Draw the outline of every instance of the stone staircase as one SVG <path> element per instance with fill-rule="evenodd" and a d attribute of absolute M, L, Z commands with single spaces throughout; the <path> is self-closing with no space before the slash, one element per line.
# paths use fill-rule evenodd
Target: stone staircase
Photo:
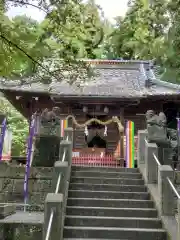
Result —
<path fill-rule="evenodd" d="M 69 187 L 68 199 L 67 203 L 65 223 L 63 236 L 65 240 L 72 239 L 108 239 L 131 240 L 167 240 L 167 236 L 166 231 L 162 228 L 162 224 L 160 219 L 148 192 L 141 175 L 137 169 L 117 168 L 82 167 L 72 166 L 71 181 Z"/>

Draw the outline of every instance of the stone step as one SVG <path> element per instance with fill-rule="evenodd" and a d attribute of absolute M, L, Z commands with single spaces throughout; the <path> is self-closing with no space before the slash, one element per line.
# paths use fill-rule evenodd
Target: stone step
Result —
<path fill-rule="evenodd" d="M 101 198 L 110 200 L 111 199 L 136 199 L 149 200 L 150 196 L 149 193 L 145 192 L 125 192 L 101 191 L 94 191 L 76 190 L 69 190 L 68 195 L 68 197 L 73 198 L 84 198 L 82 197 L 91 198 Z"/>
<path fill-rule="evenodd" d="M 100 191 L 114 191 L 131 192 L 145 192 L 147 191 L 147 187 L 143 185 L 127 185 L 109 184 L 93 184 L 75 183 L 71 183 L 69 186 L 69 190 L 83 190 Z"/>
<path fill-rule="evenodd" d="M 66 209 L 66 214 L 69 215 L 91 216 L 100 216 L 119 217 L 133 217 L 152 218 L 157 218 L 158 214 L 157 215 L 157 210 L 154 208 L 120 208 L 102 207 L 97 207 L 79 206 L 67 206 Z"/>
<path fill-rule="evenodd" d="M 71 177 L 84 177 L 82 178 L 90 177 L 97 178 L 95 177 L 106 178 L 115 178 L 132 179 L 142 179 L 142 175 L 139 173 L 120 172 L 106 172 L 90 171 L 72 171 L 71 173 Z"/>
<path fill-rule="evenodd" d="M 144 180 L 142 179 L 132 179 L 116 178 L 108 178 L 92 177 L 85 177 L 87 178 L 81 177 L 71 177 L 71 183 L 78 183 L 91 184 L 89 183 L 96 184 L 111 184 L 128 185 L 144 185 Z"/>
<path fill-rule="evenodd" d="M 96 227 L 110 227 L 129 228 L 147 228 L 154 229 L 162 228 L 162 224 L 159 218 L 141 218 L 129 217 L 131 218 L 125 217 L 113 217 L 97 216 L 99 217 L 91 216 L 85 216 L 87 215 L 81 216 L 75 216 L 67 215 L 65 218 L 65 225 L 68 226 L 86 226 L 91 227 L 89 226 Z"/>
<path fill-rule="evenodd" d="M 104 172 L 118 172 L 116 173 L 124 172 L 135 173 L 139 173 L 139 169 L 135 168 L 130 168 L 114 167 L 101 167 L 93 166 L 95 167 L 83 166 L 72 166 L 72 171 L 85 171 L 83 172 L 87 171 Z"/>
<path fill-rule="evenodd" d="M 108 239 L 103 239 L 105 238 L 101 239 L 94 238 L 96 239 L 88 238 L 65 238 L 62 240 L 83 240 L 81 239 L 86 240 L 110 240 Z M 126 239 L 118 239 L 121 240 L 128 240 Z"/>
<path fill-rule="evenodd" d="M 70 206 L 75 206 L 94 207 L 106 207 L 125 208 L 153 208 L 154 206 L 154 204 L 152 200 L 138 200 L 130 199 L 112 199 L 94 198 L 71 198 L 69 197 L 67 201 L 67 205 Z"/>
<path fill-rule="evenodd" d="M 165 231 L 162 229 L 153 229 L 133 228 L 116 228 L 96 227 L 80 227 L 74 226 L 76 227 L 70 226 L 65 226 L 64 229 L 64 238 L 90 238 L 99 239 L 103 238 L 108 239 L 120 239 L 118 238 L 129 240 L 139 240 L 143 239 L 150 240 L 167 240 L 167 236 Z"/>

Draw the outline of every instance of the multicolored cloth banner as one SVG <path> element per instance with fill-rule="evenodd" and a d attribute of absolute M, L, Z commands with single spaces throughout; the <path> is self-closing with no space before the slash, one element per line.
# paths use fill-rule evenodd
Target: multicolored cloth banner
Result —
<path fill-rule="evenodd" d="M 60 121 L 62 122 L 60 123 L 61 125 L 61 137 L 64 137 L 64 129 L 68 127 L 68 120 L 65 119 Z"/>
<path fill-rule="evenodd" d="M 2 160 L 2 156 L 3 150 L 4 140 L 7 127 L 7 120 L 5 117 L 2 123 L 1 129 L 0 144 L 0 162 Z"/>
<path fill-rule="evenodd" d="M 134 122 L 130 121 L 127 121 L 126 124 L 126 167 L 129 168 L 134 168 L 134 153 L 135 149 L 134 138 Z"/>
<path fill-rule="evenodd" d="M 35 119 L 32 119 L 29 132 L 27 151 L 26 170 L 25 168 L 24 188 L 24 202 L 26 205 L 28 198 L 28 182 L 30 170 L 31 157 L 32 151 L 33 139 L 35 132 L 35 123 L 36 123 Z M 26 206 L 23 208 L 26 209 Z"/>

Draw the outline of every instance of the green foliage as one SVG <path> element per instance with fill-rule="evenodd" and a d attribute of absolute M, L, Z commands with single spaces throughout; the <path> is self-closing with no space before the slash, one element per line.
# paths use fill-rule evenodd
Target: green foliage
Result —
<path fill-rule="evenodd" d="M 28 80 L 37 82 L 50 83 L 54 80 L 61 81 L 64 79 L 70 83 L 79 82 L 92 76 L 92 69 L 85 63 L 78 60 L 83 58 L 102 59 L 106 58 L 110 59 L 114 58 L 133 59 L 154 59 L 159 65 L 163 66 L 164 72 L 164 80 L 167 76 L 171 75 L 173 79 L 165 79 L 177 82 L 179 81 L 180 67 L 180 56 L 179 52 L 180 40 L 179 36 L 180 30 L 180 1 L 176 0 L 129 0 L 129 8 L 124 18 L 118 16 L 114 27 L 106 20 L 100 7 L 95 4 L 95 0 L 65 0 L 52 1 L 30 0 L 5 0 L 0 2 L 0 76 L 4 76 L 10 78 L 24 79 L 26 76 Z M 19 16 L 11 20 L 4 14 L 10 5 L 25 6 L 29 5 L 38 8 L 46 14 L 44 21 L 39 23 L 24 16 Z M 167 74 L 169 71 L 176 74 Z"/>
<path fill-rule="evenodd" d="M 101 45 L 104 37 L 104 23 L 105 21 L 101 9 L 95 4 L 94 0 L 90 0 L 86 2 L 79 0 L 68 0 L 66 1 L 61 0 L 57 1 L 50 1 L 49 5 L 44 2 L 46 1 L 39 1 L 38 8 L 47 13 L 45 19 L 41 24 L 24 16 L 18 16 L 11 21 L 5 14 L 4 5 L 1 4 L 0 17 L 0 52 L 2 56 L 0 59 L 0 76 L 4 76 L 8 78 L 13 77 L 18 79 L 21 78 L 36 76 L 37 77 L 30 80 L 46 83 L 51 83 L 52 80 L 61 81 L 67 78 L 67 71 L 72 83 L 76 80 L 82 80 L 91 75 L 90 67 L 78 60 L 80 58 L 92 58 L 101 57 L 103 49 Z M 29 5 L 34 6 L 36 1 L 23 0 L 19 1 L 6 0 L 5 3 L 11 3 L 11 5 Z M 56 59 L 55 64 L 53 61 L 53 67 L 47 67 L 47 59 Z"/>
<path fill-rule="evenodd" d="M 0 111 L 7 116 L 8 122 L 8 126 L 10 130 L 11 130 L 13 135 L 12 148 L 12 156 L 24 156 L 26 152 L 26 143 L 28 135 L 28 124 L 26 119 L 4 98 L 2 96 L 0 99 Z"/>
<path fill-rule="evenodd" d="M 176 83 L 180 82 L 180 36 L 180 24 L 179 26 L 180 18 L 180 1 L 174 0 L 129 0 L 129 8 L 125 17 L 116 19 L 116 25 L 111 38 L 111 43 L 113 50 L 114 56 L 119 57 L 126 59 L 134 59 L 155 60 L 156 64 L 161 65 L 161 72 L 163 69 L 162 79 L 166 81 L 176 82 Z"/>
<path fill-rule="evenodd" d="M 152 4 L 149 4 L 149 0 L 135 0 L 130 2 L 130 6 L 128 11 L 124 19 L 117 19 L 117 25 L 113 35 L 112 42 L 114 49 L 115 53 L 121 57 L 131 59 L 146 59 L 146 60 L 155 58 L 159 59 L 164 50 L 162 47 L 164 42 L 164 35 L 165 29 L 168 24 L 168 18 L 166 14 L 167 3 L 163 0 L 154 0 Z"/>

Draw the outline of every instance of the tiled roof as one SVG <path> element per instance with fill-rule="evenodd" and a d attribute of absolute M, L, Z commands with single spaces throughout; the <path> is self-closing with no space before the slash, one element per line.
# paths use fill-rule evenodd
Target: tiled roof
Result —
<path fill-rule="evenodd" d="M 59 83 L 54 83 L 49 86 L 38 83 L 28 84 L 20 86 L 0 86 L 0 90 L 6 89 L 10 89 L 15 91 L 38 92 L 50 92 L 51 94 L 63 96 L 98 96 L 124 98 L 139 97 L 139 98 L 148 96 L 159 95 L 175 95 L 179 94 L 180 90 L 180 86 L 174 84 L 166 83 L 157 79 L 154 74 L 151 68 L 151 62 L 147 61 L 136 61 L 114 60 L 84 60 L 86 61 L 94 65 L 95 65 L 95 77 L 91 80 L 83 83 L 80 88 L 73 85 L 70 86 L 68 83 L 64 82 Z M 149 81 L 149 87 L 146 87 L 146 81 Z"/>

